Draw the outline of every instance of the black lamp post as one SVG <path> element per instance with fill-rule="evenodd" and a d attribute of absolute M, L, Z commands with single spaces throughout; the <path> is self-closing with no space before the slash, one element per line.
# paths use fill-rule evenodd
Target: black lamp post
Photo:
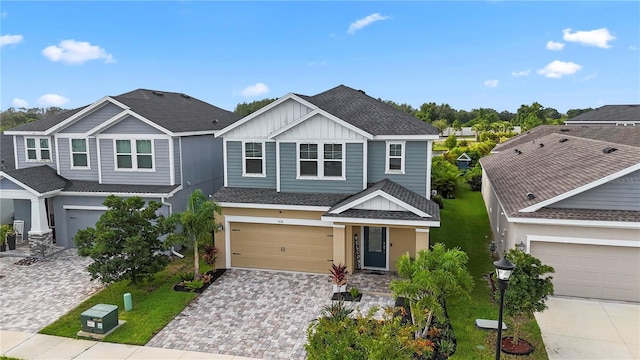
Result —
<path fill-rule="evenodd" d="M 499 314 L 498 329 L 496 345 L 496 360 L 500 360 L 501 350 L 501 344 L 503 317 L 504 294 L 508 286 L 510 277 L 514 268 L 515 270 L 515 265 L 503 257 L 503 258 L 498 261 L 494 261 L 493 263 L 496 269 L 496 275 L 497 279 L 498 287 L 500 291 L 500 301 Z"/>

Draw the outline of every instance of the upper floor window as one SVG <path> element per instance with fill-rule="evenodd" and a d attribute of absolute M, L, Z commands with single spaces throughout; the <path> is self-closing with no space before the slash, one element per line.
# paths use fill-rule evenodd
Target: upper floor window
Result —
<path fill-rule="evenodd" d="M 71 143 L 71 168 L 88 168 L 89 166 L 88 150 L 87 143 L 86 139 L 70 139 Z"/>
<path fill-rule="evenodd" d="M 264 144 L 261 142 L 244 142 L 243 145 L 244 148 L 243 153 L 243 176 L 265 176 L 265 160 L 263 148 Z"/>
<path fill-rule="evenodd" d="M 299 158 L 298 173 L 300 177 L 323 178 L 336 178 L 343 179 L 344 170 L 343 151 L 343 144 L 299 144 Z"/>
<path fill-rule="evenodd" d="M 49 138 L 27 137 L 26 140 L 26 147 L 27 161 L 34 161 L 51 162 L 51 151 L 49 142 Z"/>
<path fill-rule="evenodd" d="M 405 142 L 386 142 L 386 173 L 397 173 L 404 174 L 405 170 Z"/>
<path fill-rule="evenodd" d="M 153 147 L 152 140 L 115 140 L 116 156 L 116 169 L 146 169 L 153 170 Z"/>

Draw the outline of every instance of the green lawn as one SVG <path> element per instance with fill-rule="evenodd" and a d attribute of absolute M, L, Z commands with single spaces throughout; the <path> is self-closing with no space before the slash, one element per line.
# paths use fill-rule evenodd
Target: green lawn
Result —
<path fill-rule="evenodd" d="M 471 301 L 463 301 L 453 298 L 447 300 L 447 312 L 451 320 L 457 339 L 457 350 L 452 359 L 488 359 L 495 358 L 496 336 L 496 331 L 478 329 L 475 325 L 475 318 L 490 319 L 498 319 L 498 304 L 492 301 L 490 285 L 482 276 L 494 270 L 492 262 L 497 259 L 492 259 L 487 247 L 491 240 L 491 232 L 489 222 L 482 198 L 481 193 L 468 191 L 451 200 L 444 199 L 445 206 L 441 213 L 441 228 L 433 228 L 430 233 L 430 243 L 442 242 L 449 248 L 458 246 L 469 255 L 468 269 L 476 281 L 471 296 Z M 523 328 L 521 337 L 534 344 L 535 350 L 527 359 L 548 359 L 537 323 L 533 317 Z M 521 357 L 512 356 L 503 353 L 501 359 L 521 359 Z M 503 336 L 511 334 L 511 325 L 507 319 L 508 330 L 503 332 Z"/>
<path fill-rule="evenodd" d="M 53 323 L 41 330 L 39 333 L 73 338 L 77 338 L 76 333 L 81 329 L 80 314 L 95 305 L 103 303 L 117 305 L 119 309 L 119 319 L 127 322 L 113 333 L 106 337 L 104 341 L 111 342 L 138 345 L 145 344 L 177 315 L 198 295 L 190 292 L 178 292 L 173 290 L 173 286 L 179 282 L 178 273 L 193 270 L 193 255 L 177 261 L 172 262 L 165 270 L 155 275 L 154 281 L 138 286 L 129 285 L 127 281 L 117 282 L 105 288 Z M 126 293 L 131 293 L 132 297 L 133 307 L 132 311 L 124 311 L 124 301 L 122 296 Z M 201 273 L 208 271 L 210 267 L 201 262 Z"/>

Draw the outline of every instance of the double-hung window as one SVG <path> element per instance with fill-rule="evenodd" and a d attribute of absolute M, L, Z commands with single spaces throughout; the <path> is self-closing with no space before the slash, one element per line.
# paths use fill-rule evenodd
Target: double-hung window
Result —
<path fill-rule="evenodd" d="M 87 142 L 86 139 L 70 139 L 71 145 L 71 168 L 89 168 L 89 162 Z"/>
<path fill-rule="evenodd" d="M 265 176 L 265 162 L 264 153 L 263 149 L 264 143 L 260 142 L 243 142 L 243 155 L 244 159 L 243 164 L 243 176 Z"/>
<path fill-rule="evenodd" d="M 386 173 L 395 173 L 404 174 L 405 170 L 405 142 L 386 142 Z"/>
<path fill-rule="evenodd" d="M 324 144 L 310 143 L 306 144 L 299 144 L 299 157 L 298 172 L 300 177 L 321 178 L 336 178 L 343 179 L 344 168 L 343 151 L 343 144 L 326 143 Z"/>
<path fill-rule="evenodd" d="M 152 140 L 115 140 L 116 164 L 116 169 L 134 169 L 153 170 L 153 145 Z"/>
<path fill-rule="evenodd" d="M 27 161 L 51 162 L 51 152 L 49 138 L 41 137 L 28 137 L 25 139 L 26 143 L 26 149 Z"/>

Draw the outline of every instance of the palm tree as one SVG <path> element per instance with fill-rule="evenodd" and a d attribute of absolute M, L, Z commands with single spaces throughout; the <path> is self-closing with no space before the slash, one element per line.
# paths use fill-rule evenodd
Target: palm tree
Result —
<path fill-rule="evenodd" d="M 172 214 L 168 219 L 169 223 L 173 225 L 180 225 L 181 229 L 179 232 L 174 232 L 168 236 L 167 240 L 168 244 L 193 245 L 194 257 L 194 279 L 200 279 L 199 266 L 199 255 L 198 246 L 208 240 L 211 236 L 212 232 L 216 232 L 218 227 L 215 221 L 215 214 L 220 214 L 222 209 L 214 202 L 207 200 L 201 190 L 197 189 L 190 195 L 187 208 L 184 212 Z"/>

